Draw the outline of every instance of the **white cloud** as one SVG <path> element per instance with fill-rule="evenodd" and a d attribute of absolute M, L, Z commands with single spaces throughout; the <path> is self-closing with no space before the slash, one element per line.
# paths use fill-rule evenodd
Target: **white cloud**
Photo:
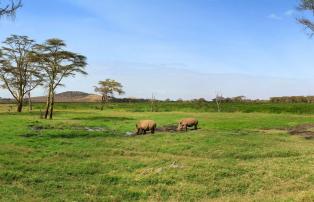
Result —
<path fill-rule="evenodd" d="M 295 10 L 294 10 L 290 9 L 292 10 L 288 10 L 283 14 L 286 16 L 292 16 L 295 12 Z"/>
<path fill-rule="evenodd" d="M 293 16 L 295 14 L 295 10 L 291 9 L 289 10 L 288 10 L 281 14 L 277 14 L 273 13 L 268 15 L 267 17 L 270 19 L 275 20 L 283 20 L 284 18 Z"/>
<path fill-rule="evenodd" d="M 284 19 L 280 16 L 275 14 L 272 14 L 268 15 L 269 20 L 270 19 L 277 20 L 281 20 Z"/>

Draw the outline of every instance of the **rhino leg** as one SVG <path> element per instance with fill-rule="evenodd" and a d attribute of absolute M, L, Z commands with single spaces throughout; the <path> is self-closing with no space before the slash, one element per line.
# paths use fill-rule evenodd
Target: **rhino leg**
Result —
<path fill-rule="evenodd" d="M 154 126 L 151 130 L 151 134 L 154 134 L 155 133 L 155 129 Z"/>
<path fill-rule="evenodd" d="M 180 123 L 179 123 L 177 127 L 177 131 L 181 131 L 182 127 Z"/>
<path fill-rule="evenodd" d="M 197 130 L 198 128 L 198 124 L 195 124 L 194 129 Z"/>

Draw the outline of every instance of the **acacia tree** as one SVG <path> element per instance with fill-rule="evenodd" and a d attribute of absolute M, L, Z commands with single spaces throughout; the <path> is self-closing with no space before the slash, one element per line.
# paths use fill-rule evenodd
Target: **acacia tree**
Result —
<path fill-rule="evenodd" d="M 54 38 L 52 39 L 48 39 L 45 43 L 36 46 L 35 54 L 36 60 L 43 71 L 45 76 L 44 77 L 47 90 L 48 93 L 47 98 L 46 108 L 44 117 L 47 119 L 49 114 L 49 118 L 52 119 L 53 115 L 55 97 L 55 93 L 58 86 L 64 85 L 61 83 L 63 79 L 70 76 L 74 76 L 78 73 L 85 75 L 87 74 L 85 68 L 87 64 L 85 56 L 72 52 L 64 50 L 66 47 L 65 41 L 58 39 Z"/>
<path fill-rule="evenodd" d="M 38 67 L 33 62 L 32 57 L 32 53 L 34 45 L 34 40 L 30 39 L 29 37 L 25 36 L 12 35 L 3 42 L 4 46 L 0 50 L 0 80 L 4 83 L 0 87 L 7 89 L 11 94 L 15 100 L 17 104 L 17 112 L 21 112 L 23 107 L 24 96 L 29 93 L 35 88 L 42 83 L 42 75 Z"/>
<path fill-rule="evenodd" d="M 102 97 L 101 104 L 101 110 L 103 110 L 105 103 L 108 103 L 110 99 L 114 98 L 114 94 L 117 93 L 120 95 L 124 94 L 123 88 L 122 84 L 114 80 L 108 79 L 106 79 L 106 80 L 98 82 L 98 86 L 95 86 L 95 92 L 99 93 Z"/>
<path fill-rule="evenodd" d="M 4 1 L 6 0 L 0 0 L 0 17 L 3 16 L 14 16 L 17 10 L 22 7 L 22 1 L 20 0 L 14 1 L 16 0 L 10 0 Z"/>
<path fill-rule="evenodd" d="M 314 0 L 301 0 L 301 1 L 299 5 L 299 9 L 303 11 L 308 11 L 314 14 Z M 310 36 L 313 36 L 314 32 L 314 22 L 311 20 L 304 17 L 301 18 L 297 20 L 302 24 L 308 29 L 311 31 Z"/>

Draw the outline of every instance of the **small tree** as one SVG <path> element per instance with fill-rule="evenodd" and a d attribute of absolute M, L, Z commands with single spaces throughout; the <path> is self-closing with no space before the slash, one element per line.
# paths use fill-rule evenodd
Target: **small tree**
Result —
<path fill-rule="evenodd" d="M 11 94 L 15 100 L 17 104 L 17 112 L 21 112 L 23 107 L 24 96 L 29 93 L 35 88 L 39 85 L 41 85 L 43 80 L 42 75 L 39 69 L 35 64 L 32 59 L 32 53 L 34 45 L 34 41 L 26 36 L 22 36 L 12 35 L 3 42 L 4 46 L 0 50 L 0 79 L 3 83 L 2 87 L 8 90 Z"/>
<path fill-rule="evenodd" d="M 156 104 L 156 99 L 154 94 L 152 94 L 152 96 L 150 100 L 151 106 L 151 112 L 155 112 L 156 111 L 155 102 Z"/>
<path fill-rule="evenodd" d="M 217 108 L 217 112 L 221 112 L 221 103 L 224 98 L 223 97 L 221 93 L 216 93 L 216 95 L 215 99 L 212 100 L 215 101 Z"/>
<path fill-rule="evenodd" d="M 106 79 L 106 80 L 98 82 L 98 86 L 95 86 L 95 92 L 101 94 L 102 98 L 101 103 L 101 110 L 103 110 L 105 103 L 108 103 L 110 99 L 114 98 L 114 94 L 117 93 L 120 95 L 124 94 L 123 88 L 122 84 L 114 80 L 108 79 Z"/>
<path fill-rule="evenodd" d="M 87 65 L 85 56 L 72 52 L 64 50 L 66 46 L 63 40 L 57 39 L 48 39 L 44 44 L 36 46 L 35 55 L 36 61 L 42 69 L 44 73 L 44 77 L 48 93 L 47 98 L 46 108 L 44 118 L 47 119 L 49 114 L 49 118 L 52 119 L 53 117 L 55 94 L 57 87 L 63 85 L 61 82 L 65 78 L 70 76 L 74 76 L 78 73 L 85 75 L 87 74 L 85 70 L 86 65 Z"/>
<path fill-rule="evenodd" d="M 303 11 L 308 11 L 314 13 L 314 0 L 301 0 L 299 5 L 299 9 Z M 308 29 L 311 31 L 310 36 L 313 36 L 314 32 L 314 23 L 313 21 L 303 17 L 297 20 L 302 24 Z"/>
<path fill-rule="evenodd" d="M 15 16 L 16 11 L 20 8 L 22 7 L 22 1 L 20 0 L 14 1 L 16 0 L 10 0 L 4 1 L 6 0 L 0 0 L 0 17 L 5 16 Z"/>

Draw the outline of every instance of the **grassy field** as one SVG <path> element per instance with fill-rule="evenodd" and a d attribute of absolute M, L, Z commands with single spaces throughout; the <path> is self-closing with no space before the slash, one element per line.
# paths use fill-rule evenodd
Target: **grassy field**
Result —
<path fill-rule="evenodd" d="M 314 114 L 314 103 L 278 103 L 262 102 L 258 103 L 221 103 L 221 112 L 240 112 L 249 113 L 253 112 L 272 113 L 276 113 L 309 114 Z M 211 102 L 156 102 L 154 109 L 158 112 L 169 112 L 173 111 L 190 112 L 217 112 L 217 107 L 215 103 Z M 151 104 L 148 102 L 141 103 L 110 103 L 106 105 L 106 109 L 109 109 L 117 111 L 138 112 L 151 112 Z M 60 110 L 96 110 L 100 108 L 100 103 L 58 103 L 57 108 Z M 16 107 L 12 104 L 0 104 L 0 108 L 5 108 L 6 112 L 9 110 L 14 111 Z M 37 110 L 44 109 L 44 104 L 35 104 L 34 108 Z"/>
<path fill-rule="evenodd" d="M 53 121 L 41 120 L 38 111 L 42 106 L 37 105 L 33 113 L 25 112 L 21 114 L 9 112 L 9 105 L 0 105 L 0 201 L 148 201 L 256 201 L 314 201 L 314 140 L 308 140 L 298 136 L 290 136 L 284 129 L 300 124 L 314 122 L 314 114 L 294 114 L 290 110 L 296 106 L 292 105 L 278 113 L 257 113 L 252 111 L 227 113 L 201 112 L 201 108 L 183 107 L 172 112 L 170 107 L 160 107 L 160 112 L 150 113 L 149 107 L 129 104 L 113 105 L 102 111 L 97 110 L 97 105 L 69 104 L 59 104 Z M 197 117 L 200 122 L 200 130 L 183 133 L 158 133 L 151 135 L 130 137 L 124 135 L 129 131 L 134 131 L 137 120 L 149 118 L 156 120 L 159 126 L 175 123 L 182 117 Z M 311 104 L 304 108 L 298 106 L 305 113 Z"/>

